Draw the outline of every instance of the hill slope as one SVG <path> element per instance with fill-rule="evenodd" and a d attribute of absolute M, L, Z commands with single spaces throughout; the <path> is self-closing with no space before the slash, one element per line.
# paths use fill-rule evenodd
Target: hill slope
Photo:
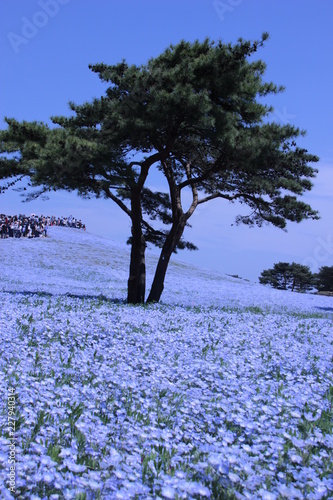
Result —
<path fill-rule="evenodd" d="M 27 292 L 50 292 L 55 295 L 68 293 L 94 296 L 103 295 L 107 298 L 121 300 L 125 299 L 129 265 L 129 246 L 118 244 L 107 239 L 74 229 L 57 227 L 51 227 L 49 231 L 50 237 L 43 239 L 9 239 L 1 241 L 1 254 L 2 258 L 0 290 Z M 305 295 L 275 290 L 256 284 L 226 276 L 186 264 L 173 258 L 168 270 L 162 299 L 163 303 L 203 306 L 256 306 L 273 308 L 290 307 L 314 311 L 326 307 L 332 307 L 332 300 L 309 294 Z M 156 254 L 147 252 L 147 288 L 149 288 L 157 262 Z"/>
<path fill-rule="evenodd" d="M 124 303 L 128 265 L 128 249 L 104 239 L 66 228 L 52 228 L 48 240 L 1 240 L 0 379 L 1 386 L 0 433 L 0 498 L 49 498 L 54 499 L 245 498 L 269 500 L 284 498 L 332 499 L 333 491 L 333 315 L 331 298 L 277 291 L 227 278 L 177 262 L 171 263 L 162 304 L 131 306 Z M 151 279 L 156 256 L 148 255 L 149 275 Z"/>

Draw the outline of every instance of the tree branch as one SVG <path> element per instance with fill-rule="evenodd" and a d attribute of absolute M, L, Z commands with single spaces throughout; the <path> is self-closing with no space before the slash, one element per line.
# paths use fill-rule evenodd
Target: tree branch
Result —
<path fill-rule="evenodd" d="M 150 166 L 151 166 L 156 162 L 160 160 L 161 160 L 161 154 L 162 153 L 158 152 L 152 155 L 145 160 L 141 163 L 141 169 L 136 187 L 141 193 L 142 189 L 146 180 Z"/>
<path fill-rule="evenodd" d="M 142 223 L 144 227 L 145 227 L 154 234 L 158 236 L 165 236 L 165 233 L 161 232 L 163 231 L 155 230 L 149 223 L 142 219 Z"/>
<path fill-rule="evenodd" d="M 109 198 L 117 204 L 131 219 L 132 214 L 128 207 L 120 200 L 110 191 L 109 187 L 106 187 L 103 189 L 107 197 Z"/>
<path fill-rule="evenodd" d="M 185 217 L 187 221 L 191 216 L 195 210 L 198 204 L 198 192 L 197 188 L 195 184 L 191 184 L 192 194 L 192 202 L 190 207 L 186 213 Z M 191 180 L 191 164 L 187 163 L 185 167 L 185 169 L 188 180 Z"/>
<path fill-rule="evenodd" d="M 207 170 L 201 175 L 197 177 L 193 177 L 189 178 L 178 185 L 179 190 L 181 190 L 186 187 L 189 186 L 200 183 L 208 179 L 210 176 L 221 162 L 223 158 L 223 157 L 222 153 L 216 160 L 212 166 L 212 167 Z"/>
<path fill-rule="evenodd" d="M 206 203 L 207 202 L 217 198 L 221 198 L 225 199 L 229 201 L 233 201 L 239 198 L 243 198 L 247 200 L 249 200 L 256 204 L 261 204 L 265 203 L 264 200 L 257 198 L 254 196 L 244 193 L 241 192 L 231 196 L 226 194 L 223 194 L 219 192 L 213 194 L 202 199 L 198 200 L 198 204 Z"/>
<path fill-rule="evenodd" d="M 167 179 L 169 187 L 171 202 L 172 211 L 172 215 L 174 220 L 179 217 L 179 213 L 183 213 L 181 204 L 180 195 L 180 191 L 175 180 L 173 170 L 168 165 L 165 161 L 161 161 L 162 165 L 163 171 Z"/>
<path fill-rule="evenodd" d="M 230 201 L 232 201 L 237 198 L 237 195 L 232 196 L 226 195 L 221 194 L 223 193 L 215 193 L 202 199 L 198 200 L 198 204 L 202 204 L 217 198 L 221 198 L 226 199 Z"/>

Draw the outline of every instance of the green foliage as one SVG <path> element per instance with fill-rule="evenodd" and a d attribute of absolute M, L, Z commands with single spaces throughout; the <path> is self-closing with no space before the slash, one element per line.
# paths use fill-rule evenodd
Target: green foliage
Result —
<path fill-rule="evenodd" d="M 152 486 L 154 481 L 155 477 L 158 477 L 161 472 L 168 474 L 174 475 L 174 471 L 171 465 L 172 458 L 175 454 L 175 450 L 170 450 L 166 448 L 163 445 L 153 446 L 149 453 L 147 452 L 142 454 L 141 458 L 142 462 L 142 479 L 143 483 Z"/>
<path fill-rule="evenodd" d="M 76 423 L 81 416 L 84 410 L 84 407 L 82 403 L 77 404 L 75 403 L 71 406 L 69 406 L 70 410 L 69 418 L 69 422 L 71 437 L 75 434 L 77 430 L 76 427 Z"/>
<path fill-rule="evenodd" d="M 61 459 L 60 455 L 61 451 L 61 446 L 58 444 L 50 444 L 47 451 L 47 455 L 50 456 L 51 460 L 58 463 L 59 464 L 61 463 Z"/>
<path fill-rule="evenodd" d="M 249 306 L 245 308 L 246 313 L 247 312 L 249 312 L 253 314 L 258 314 L 263 315 L 265 314 L 262 308 L 258 306 Z"/>
<path fill-rule="evenodd" d="M 309 267 L 295 263 L 291 264 L 284 262 L 275 263 L 272 269 L 264 270 L 259 278 L 259 282 L 264 285 L 268 284 L 274 288 L 282 290 L 287 290 L 302 292 L 312 289 L 314 285 L 314 277 L 310 271 Z"/>
<path fill-rule="evenodd" d="M 30 443 L 35 441 L 38 435 L 41 428 L 45 423 L 46 412 L 44 410 L 40 410 L 37 414 L 37 421 L 35 424 L 33 428 L 30 436 L 27 440 L 25 445 L 27 449 L 29 448 L 30 444 Z"/>
<path fill-rule="evenodd" d="M 319 273 L 315 275 L 316 284 L 316 288 L 320 291 L 328 291 L 333 292 L 333 266 L 324 266 L 319 269 Z"/>
<path fill-rule="evenodd" d="M 333 427 L 333 409 L 332 405 L 333 401 L 333 387 L 331 384 L 325 395 L 327 399 L 328 404 L 328 408 L 321 411 L 320 415 L 316 420 L 315 416 L 314 419 L 310 421 L 303 416 L 302 420 L 299 421 L 298 425 L 298 429 L 304 438 L 308 437 L 308 436 L 315 428 L 319 429 L 324 435 L 332 433 Z"/>
<path fill-rule="evenodd" d="M 287 190 L 299 195 L 312 188 L 308 178 L 315 175 L 315 170 L 306 163 L 317 161 L 316 157 L 297 147 L 294 138 L 304 133 L 293 126 L 262 122 L 273 109 L 258 101 L 257 97 L 279 92 L 282 88 L 262 80 L 266 65 L 260 60 L 248 61 L 268 37 L 264 34 L 262 40 L 251 43 L 240 40 L 236 45 L 208 41 L 191 43 L 182 41 L 142 66 L 129 65 L 125 62 L 111 66 L 103 64 L 91 65 L 90 69 L 110 85 L 105 96 L 82 105 L 70 104 L 74 117 L 53 117 L 52 122 L 59 127 L 51 129 L 41 122 L 18 122 L 14 119 L 5 118 L 9 129 L 1 132 L 1 152 L 15 154 L 11 159 L 3 156 L 0 162 L 0 178 L 14 177 L 18 174 L 29 175 L 34 185 L 41 185 L 46 189 L 60 189 L 77 190 L 83 196 L 105 196 L 110 198 L 126 211 L 121 202 L 130 199 L 133 189 L 140 187 L 142 208 L 150 219 L 159 219 L 168 225 L 172 219 L 172 194 L 153 192 L 143 185 L 148 170 L 154 163 L 165 173 L 164 161 L 168 165 L 179 187 L 195 186 L 204 192 L 243 201 L 255 210 L 251 215 L 237 220 L 246 224 L 269 222 L 284 228 L 285 219 L 299 221 L 305 217 L 316 217 L 316 213 L 292 196 L 283 196 L 281 190 Z M 131 159 L 139 153 L 150 154 L 150 161 Z M 271 202 L 264 199 L 265 195 L 271 197 Z M 147 228 L 150 237 L 155 233 Z M 116 190 L 117 195 L 111 195 L 111 190 Z"/>

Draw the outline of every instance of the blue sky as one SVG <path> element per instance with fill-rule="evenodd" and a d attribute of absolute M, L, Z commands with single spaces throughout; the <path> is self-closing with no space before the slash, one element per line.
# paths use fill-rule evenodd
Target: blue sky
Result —
<path fill-rule="evenodd" d="M 236 274 L 256 281 L 261 271 L 280 261 L 293 261 L 309 265 L 313 271 L 324 265 L 333 265 L 332 193 L 333 184 L 332 99 L 333 77 L 332 63 L 333 33 L 332 27 L 333 3 L 329 0 L 219 0 L 2 0 L 0 7 L 1 65 L 3 69 L 0 90 L 1 119 L 6 116 L 18 119 L 48 121 L 50 116 L 68 114 L 68 100 L 81 103 L 103 94 L 105 86 L 88 68 L 88 64 L 102 62 L 112 65 L 125 58 L 129 63 L 143 64 L 151 57 L 156 56 L 171 44 L 183 39 L 191 41 L 208 37 L 226 42 L 236 42 L 238 38 L 257 39 L 267 30 L 271 36 L 257 56 L 267 63 L 266 79 L 285 86 L 285 92 L 269 100 L 275 108 L 274 120 L 284 123 L 289 122 L 307 131 L 307 136 L 298 143 L 320 157 L 319 172 L 312 191 L 302 198 L 320 211 L 321 221 L 305 221 L 300 224 L 288 224 L 288 233 L 272 227 L 250 229 L 232 225 L 241 208 L 220 200 L 201 206 L 191 220 L 192 226 L 184 236 L 199 246 L 198 252 L 180 252 L 176 258 L 225 273 Z M 130 234 L 130 220 L 110 201 L 81 199 L 74 193 L 53 193 L 49 200 L 24 203 L 17 192 L 9 191 L 0 196 L 0 212 L 9 214 L 24 213 L 37 213 L 75 216 L 86 223 L 88 231 L 124 242 Z"/>

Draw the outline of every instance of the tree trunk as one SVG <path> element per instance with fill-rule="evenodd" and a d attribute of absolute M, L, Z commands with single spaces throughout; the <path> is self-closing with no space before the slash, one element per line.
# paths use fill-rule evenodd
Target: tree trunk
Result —
<path fill-rule="evenodd" d="M 138 239 L 133 237 L 131 250 L 130 271 L 128 282 L 128 289 L 127 302 L 133 304 L 140 304 L 144 303 L 145 297 L 146 272 L 145 259 L 145 254 L 146 242 L 142 234 Z"/>
<path fill-rule="evenodd" d="M 139 193 L 134 193 L 131 200 L 132 226 L 131 231 L 132 237 L 131 246 L 130 269 L 128 283 L 128 289 L 127 302 L 133 304 L 140 304 L 144 303 L 145 299 L 146 273 L 145 256 L 146 244 L 144 236 L 142 231 L 140 195 Z"/>
<path fill-rule="evenodd" d="M 178 223 L 174 224 L 169 233 L 162 248 L 160 256 L 155 273 L 154 278 L 150 292 L 146 303 L 159 302 L 161 296 L 164 288 L 164 282 L 169 262 L 173 251 L 177 245 L 179 241 L 182 236 L 185 226 L 185 221 L 181 219 Z"/>

